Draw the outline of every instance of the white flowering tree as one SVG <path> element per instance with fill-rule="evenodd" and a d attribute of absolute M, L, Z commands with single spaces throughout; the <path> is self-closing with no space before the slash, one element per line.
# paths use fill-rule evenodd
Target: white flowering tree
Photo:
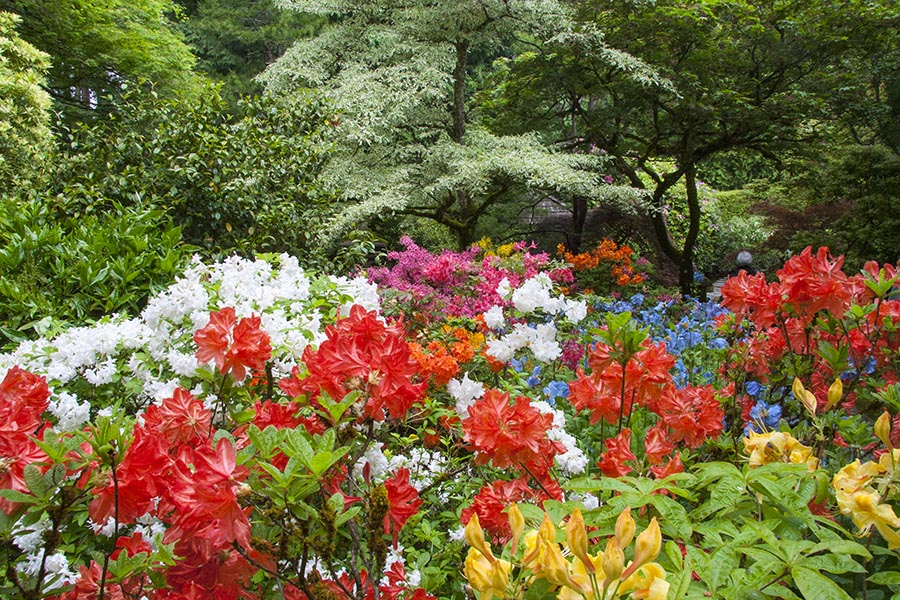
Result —
<path fill-rule="evenodd" d="M 654 78 L 638 61 L 605 45 L 597 31 L 576 32 L 566 4 L 555 0 L 442 0 L 435 2 L 336 0 L 281 0 L 283 8 L 329 17 L 329 23 L 317 37 L 298 42 L 259 77 L 270 94 L 289 94 L 311 88 L 325 93 L 335 102 L 335 152 L 320 179 L 341 191 L 342 200 L 323 238 L 332 239 L 372 215 L 396 214 L 431 219 L 450 229 L 462 248 L 473 241 L 478 219 L 496 205 L 531 188 L 634 203 L 638 196 L 623 189 L 600 185 L 595 171 L 596 159 L 557 152 L 543 144 L 535 135 L 499 136 L 477 123 L 470 101 L 477 84 L 476 71 L 483 74 L 491 61 L 522 39 L 533 45 L 558 37 L 586 47 L 612 65 L 650 83 Z"/>

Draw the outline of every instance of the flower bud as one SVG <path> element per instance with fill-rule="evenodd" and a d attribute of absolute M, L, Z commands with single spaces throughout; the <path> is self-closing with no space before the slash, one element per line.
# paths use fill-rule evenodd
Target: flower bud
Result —
<path fill-rule="evenodd" d="M 634 559 L 632 563 L 621 576 L 626 579 L 636 570 L 642 566 L 654 560 L 658 555 L 661 549 L 662 542 L 660 529 L 655 516 L 651 521 L 646 530 L 641 533 L 637 538 L 635 544 Z"/>
<path fill-rule="evenodd" d="M 525 525 L 524 517 L 518 508 L 516 503 L 510 505 L 508 512 L 508 519 L 510 528 L 512 533 L 511 556 L 515 556 L 518 546 L 519 541 L 524 531 Z"/>
<path fill-rule="evenodd" d="M 608 542 L 602 557 L 602 567 L 605 577 L 605 581 L 611 582 L 620 578 L 624 569 L 624 553 L 618 544 L 617 540 L 614 536 Z"/>
<path fill-rule="evenodd" d="M 569 518 L 566 528 L 566 541 L 572 553 L 582 562 L 589 573 L 593 573 L 595 570 L 593 563 L 588 555 L 588 541 L 584 521 L 581 512 L 579 508 L 575 508 Z"/>
<path fill-rule="evenodd" d="M 830 410 L 840 402 L 843 394 L 843 386 L 841 378 L 836 378 L 832 385 L 830 387 L 827 394 L 827 402 L 825 410 Z"/>
<path fill-rule="evenodd" d="M 810 392 L 806 390 L 798 378 L 795 378 L 792 387 L 793 394 L 805 407 L 812 417 L 816 417 L 817 401 L 814 395 Z"/>
<path fill-rule="evenodd" d="M 485 542 L 484 533 L 479 521 L 477 514 L 473 512 L 465 529 L 465 538 L 468 544 L 473 548 L 477 550 L 492 563 L 495 559 L 490 549 Z"/>
<path fill-rule="evenodd" d="M 626 507 L 619 516 L 616 522 L 615 529 L 615 534 L 618 545 L 620 549 L 624 549 L 630 545 L 634 537 L 636 530 L 636 525 L 630 513 L 630 507 Z"/>
<path fill-rule="evenodd" d="M 893 450 L 893 447 L 890 441 L 891 425 L 891 418 L 889 413 L 885 410 L 882 414 L 876 421 L 874 425 L 874 432 L 876 436 L 889 450 Z"/>

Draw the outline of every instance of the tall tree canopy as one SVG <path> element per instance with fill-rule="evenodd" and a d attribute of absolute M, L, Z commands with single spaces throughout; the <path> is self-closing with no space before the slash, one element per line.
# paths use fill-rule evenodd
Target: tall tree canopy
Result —
<path fill-rule="evenodd" d="M 51 134 L 48 126 L 50 117 L 50 98 L 42 87 L 49 64 L 48 56 L 20 38 L 15 28 L 20 18 L 10 13 L 0 12 L 0 193 L 8 192 L 14 187 L 22 185 L 37 174 L 51 144 Z"/>
<path fill-rule="evenodd" d="M 262 86 L 253 79 L 287 50 L 295 40 L 314 34 L 322 19 L 301 15 L 294 11 L 279 9 L 272 0 L 178 0 L 185 8 L 185 18 L 180 26 L 198 59 L 198 69 L 223 83 L 223 95 L 236 100 L 237 96 L 262 92 Z"/>
<path fill-rule="evenodd" d="M 198 80 L 192 70 L 195 59 L 172 22 L 177 6 L 170 0 L 0 0 L 0 8 L 20 15 L 23 20 L 20 31 L 23 38 L 51 56 L 52 66 L 48 74 L 47 87 L 65 115 L 83 118 L 109 107 L 126 84 L 148 80 L 164 93 L 190 93 L 196 90 Z"/>
<path fill-rule="evenodd" d="M 516 113 L 519 123 L 554 115 L 557 131 L 576 145 L 593 145 L 614 158 L 620 174 L 636 187 L 648 189 L 654 207 L 650 214 L 662 250 L 679 267 L 681 288 L 688 292 L 693 278 L 693 250 L 699 229 L 701 207 L 696 192 L 697 167 L 720 153 L 744 148 L 773 158 L 784 150 L 806 144 L 836 130 L 823 125 L 837 123 L 871 97 L 872 83 L 864 74 L 876 59 L 897 50 L 897 11 L 889 0 L 834 2 L 823 0 L 784 3 L 770 0 L 670 0 L 619 2 L 612 0 L 586 0 L 579 3 L 580 18 L 605 32 L 607 42 L 651 64 L 672 82 L 673 88 L 635 85 L 592 55 L 572 46 L 549 45 L 521 57 L 511 65 L 498 104 Z M 673 240 L 666 222 L 667 195 L 684 180 L 691 225 L 680 245 Z"/>
<path fill-rule="evenodd" d="M 574 25 L 565 3 L 552 0 L 450 0 L 402 2 L 398 0 L 282 0 L 281 5 L 294 10 L 329 17 L 329 24 L 314 38 L 298 42 L 260 77 L 270 94 L 287 94 L 303 88 L 317 88 L 328 94 L 336 104 L 336 150 L 323 174 L 323 180 L 341 191 L 343 202 L 324 236 L 332 238 L 372 215 L 391 213 L 429 218 L 451 229 L 461 247 L 472 242 L 478 219 L 495 204 L 530 188 L 553 189 L 595 197 L 612 192 L 600 185 L 591 167 L 594 161 L 585 156 L 568 155 L 551 151 L 530 134 L 498 136 L 472 120 L 468 102 L 475 86 L 474 67 L 507 50 L 518 35 L 535 43 L 564 34 L 574 34 Z M 639 62 L 607 46 L 594 31 L 581 34 L 591 41 L 605 65 L 652 79 Z"/>

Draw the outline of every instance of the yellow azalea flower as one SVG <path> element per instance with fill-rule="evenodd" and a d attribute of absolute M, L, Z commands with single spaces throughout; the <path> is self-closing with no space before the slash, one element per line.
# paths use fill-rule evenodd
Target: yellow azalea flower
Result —
<path fill-rule="evenodd" d="M 799 379 L 795 378 L 793 382 L 792 389 L 794 396 L 800 401 L 810 414 L 812 417 L 816 417 L 817 401 L 814 395 L 810 392 L 806 390 Z"/>
<path fill-rule="evenodd" d="M 609 539 L 607 546 L 602 556 L 601 564 L 604 575 L 606 579 L 612 581 L 620 578 L 624 569 L 624 552 L 619 548 L 617 540 L 614 537 Z"/>
<path fill-rule="evenodd" d="M 599 598 L 595 598 L 591 581 L 591 576 L 586 566 L 581 560 L 576 557 L 572 562 L 569 571 L 569 586 L 560 589 L 557 598 L 559 600 L 602 600 Z M 592 562 L 593 574 L 599 590 L 604 588 L 604 579 L 600 564 L 602 556 L 590 557 Z"/>
<path fill-rule="evenodd" d="M 812 472 L 817 467 L 818 461 L 812 453 L 812 449 L 802 444 L 788 433 L 778 431 L 762 433 L 751 432 L 744 439 L 745 452 L 749 455 L 749 467 L 756 467 L 774 462 L 786 462 L 796 464 L 806 464 Z"/>
<path fill-rule="evenodd" d="M 894 449 L 890 441 L 891 425 L 891 418 L 889 413 L 885 410 L 877 420 L 874 425 L 874 432 L 876 436 L 885 446 L 890 451 Z"/>
<path fill-rule="evenodd" d="M 880 503 L 880 496 L 875 492 L 860 491 L 853 494 L 847 508 L 854 523 L 860 530 L 860 535 L 866 535 L 874 526 L 888 543 L 890 550 L 900 548 L 900 534 L 894 529 L 900 527 L 900 520 L 889 505 Z"/>
<path fill-rule="evenodd" d="M 889 452 L 886 452 L 880 456 L 878 464 L 884 473 L 886 473 L 892 478 L 897 465 L 900 465 L 900 449 L 893 449 Z"/>
<path fill-rule="evenodd" d="M 591 571 L 593 565 L 588 555 L 588 540 L 584 520 L 579 508 L 575 508 L 569 518 L 566 528 L 566 538 L 567 544 L 572 553 Z"/>
<path fill-rule="evenodd" d="M 841 400 L 843 393 L 843 386 L 840 378 L 836 378 L 832 385 L 830 387 L 827 393 L 827 402 L 825 408 L 826 411 L 831 410 Z"/>
<path fill-rule="evenodd" d="M 479 551 L 489 562 L 493 562 L 495 559 L 490 548 L 486 543 L 483 530 L 479 522 L 477 514 L 473 513 L 468 523 L 465 528 L 465 538 L 468 544 L 473 548 Z"/>
<path fill-rule="evenodd" d="M 508 520 L 512 534 L 510 555 L 514 557 L 516 553 L 520 539 L 524 531 L 525 523 L 524 518 L 522 514 L 515 503 L 510 505 L 508 512 Z"/>
<path fill-rule="evenodd" d="M 508 584 L 511 567 L 510 563 L 501 559 L 496 559 L 491 563 L 485 555 L 474 547 L 469 549 L 464 565 L 464 574 L 469 584 L 479 594 L 479 600 L 491 600 L 495 595 L 501 598 L 505 597 Z"/>
<path fill-rule="evenodd" d="M 628 567 L 622 574 L 622 578 L 627 578 L 638 569 L 651 561 L 655 560 L 661 549 L 662 540 L 661 533 L 656 517 L 653 517 L 646 530 L 639 535 L 635 542 L 634 558 L 632 563 Z"/>
<path fill-rule="evenodd" d="M 840 469 L 834 476 L 832 481 L 832 485 L 840 502 L 841 496 L 849 496 L 867 487 L 869 483 L 872 479 L 885 472 L 887 470 L 880 464 L 869 461 L 862 466 L 858 459 Z"/>
<path fill-rule="evenodd" d="M 626 507 L 622 512 L 617 519 L 615 527 L 615 535 L 619 546 L 622 550 L 630 545 L 636 531 L 636 525 L 630 513 L 630 507 Z"/>
<path fill-rule="evenodd" d="M 554 585 L 576 587 L 569 577 L 569 564 L 563 555 L 558 543 L 554 542 L 549 542 L 542 538 L 538 541 L 541 546 L 540 556 L 539 560 L 541 569 L 542 576 Z"/>
<path fill-rule="evenodd" d="M 665 570 L 657 563 L 651 562 L 642 566 L 620 584 L 617 593 L 619 597 L 631 591 L 631 598 L 635 600 L 666 600 L 670 584 L 665 579 L 666 575 Z"/>

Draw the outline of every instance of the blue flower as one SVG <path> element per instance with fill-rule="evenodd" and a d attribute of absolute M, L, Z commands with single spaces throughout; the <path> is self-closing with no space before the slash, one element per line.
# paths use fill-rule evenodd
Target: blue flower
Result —
<path fill-rule="evenodd" d="M 535 366 L 530 376 L 525 382 L 531 387 L 537 386 L 540 382 L 541 365 L 537 365 L 539 366 Z"/>
<path fill-rule="evenodd" d="M 778 404 L 772 404 L 770 405 L 760 399 L 751 409 L 750 414 L 751 421 L 754 429 L 756 429 L 756 425 L 761 424 L 770 429 L 775 429 L 782 416 L 782 407 Z"/>
<path fill-rule="evenodd" d="M 523 357 L 524 358 L 518 359 L 514 358 L 510 359 L 510 364 L 517 373 L 523 372 L 525 365 L 527 359 Z"/>
<path fill-rule="evenodd" d="M 746 384 L 746 390 L 749 395 L 757 399 L 759 395 L 764 388 L 759 382 L 753 381 L 748 381 Z"/>
<path fill-rule="evenodd" d="M 551 405 L 555 405 L 556 398 L 567 398 L 569 394 L 569 387 L 567 382 L 561 381 L 551 381 L 547 386 L 543 388 L 543 392 L 547 396 L 547 400 Z"/>

